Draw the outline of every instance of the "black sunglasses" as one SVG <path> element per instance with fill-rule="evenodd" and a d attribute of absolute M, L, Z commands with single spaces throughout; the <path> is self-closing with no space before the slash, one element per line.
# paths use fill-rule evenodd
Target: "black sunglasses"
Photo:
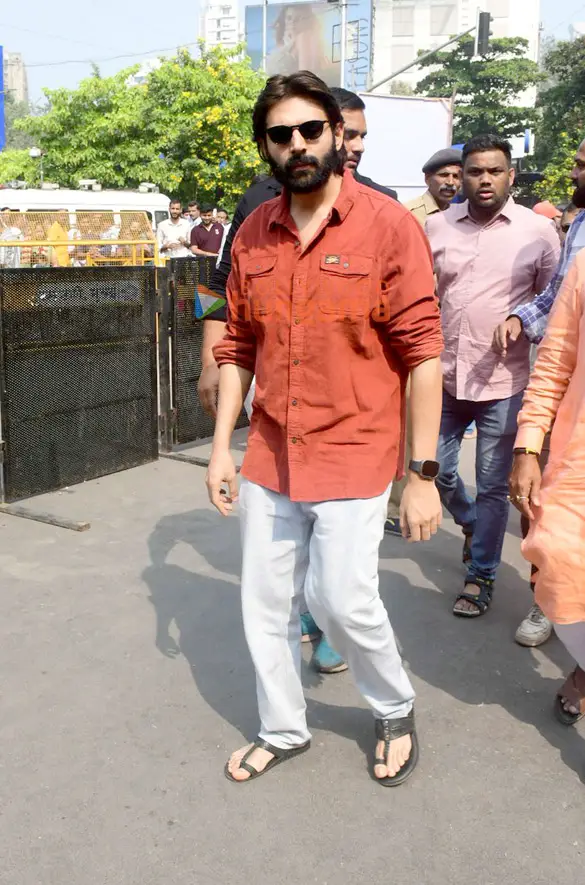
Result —
<path fill-rule="evenodd" d="M 320 120 L 312 120 L 293 126 L 279 125 L 268 128 L 265 132 L 274 144 L 281 145 L 289 144 L 292 139 L 294 130 L 298 130 L 305 141 L 314 141 L 320 138 L 328 121 Z"/>

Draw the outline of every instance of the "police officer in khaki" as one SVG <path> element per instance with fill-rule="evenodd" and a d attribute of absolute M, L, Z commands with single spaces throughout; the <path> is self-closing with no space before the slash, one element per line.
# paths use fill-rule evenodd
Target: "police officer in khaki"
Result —
<path fill-rule="evenodd" d="M 437 151 L 423 167 L 422 171 L 425 176 L 425 182 L 428 188 L 422 195 L 407 203 L 405 208 L 409 209 L 423 227 L 428 216 L 437 212 L 446 210 L 459 191 L 461 184 L 461 175 L 462 163 L 460 150 L 453 148 Z"/>

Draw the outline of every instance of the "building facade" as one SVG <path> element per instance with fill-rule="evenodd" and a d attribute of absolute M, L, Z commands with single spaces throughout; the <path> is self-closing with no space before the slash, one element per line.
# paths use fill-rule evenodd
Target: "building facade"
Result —
<path fill-rule="evenodd" d="M 5 92 L 10 94 L 13 99 L 18 102 L 28 102 L 28 82 L 26 68 L 21 54 L 4 51 L 3 56 L 4 84 Z"/>
<path fill-rule="evenodd" d="M 492 15 L 491 29 L 493 37 L 523 37 L 528 40 L 527 57 L 538 61 L 540 25 L 540 0 L 374 0 L 374 47 L 372 73 L 373 83 L 413 61 L 421 51 L 428 51 L 446 42 L 449 38 L 470 28 L 475 24 L 478 6 Z M 415 67 L 396 78 L 401 82 L 413 88 L 420 79 L 428 73 L 428 69 Z M 534 100 L 536 95 L 527 98 Z"/>
<path fill-rule="evenodd" d="M 240 23 L 237 3 L 225 2 L 216 2 L 212 1 L 207 4 L 201 17 L 200 34 L 208 49 L 218 46 L 228 49 L 235 48 L 243 39 L 243 34 Z"/>

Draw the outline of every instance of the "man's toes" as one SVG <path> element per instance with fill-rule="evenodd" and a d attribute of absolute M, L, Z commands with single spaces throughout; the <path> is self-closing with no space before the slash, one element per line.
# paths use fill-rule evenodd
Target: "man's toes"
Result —
<path fill-rule="evenodd" d="M 249 777 L 249 773 L 239 768 L 240 763 L 246 753 L 251 748 L 251 744 L 233 753 L 228 762 L 228 772 L 237 779 L 242 780 Z"/>

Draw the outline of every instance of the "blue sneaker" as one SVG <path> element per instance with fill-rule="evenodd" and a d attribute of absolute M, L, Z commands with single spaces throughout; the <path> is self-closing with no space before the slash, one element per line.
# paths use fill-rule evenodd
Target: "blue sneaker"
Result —
<path fill-rule="evenodd" d="M 302 642 L 309 642 L 321 638 L 322 632 L 314 620 L 309 611 L 301 614 Z"/>
<path fill-rule="evenodd" d="M 399 518 L 386 518 L 384 529 L 385 533 L 393 535 L 398 537 L 402 537 L 402 532 Z"/>
<path fill-rule="evenodd" d="M 325 636 L 323 635 L 314 653 L 312 660 L 312 664 L 318 672 L 330 674 L 343 672 L 348 669 L 348 665 L 343 659 L 329 644 Z"/>

